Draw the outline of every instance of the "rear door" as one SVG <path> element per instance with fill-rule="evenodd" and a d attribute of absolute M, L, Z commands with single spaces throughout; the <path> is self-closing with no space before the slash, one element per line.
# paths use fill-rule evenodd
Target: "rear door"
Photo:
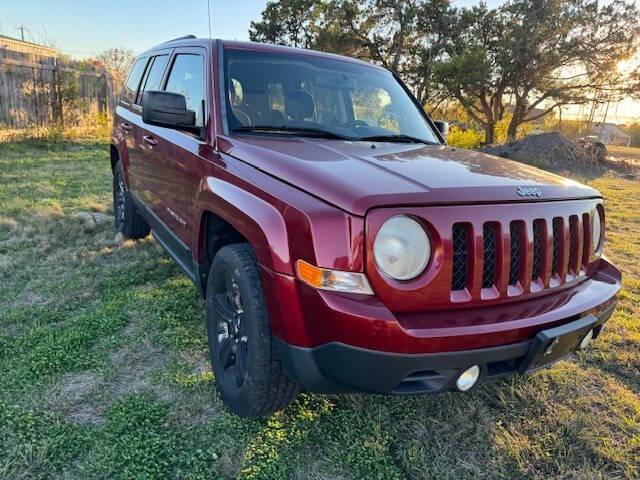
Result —
<path fill-rule="evenodd" d="M 137 140 L 139 129 L 138 131 L 140 121 L 137 114 L 132 111 L 132 106 L 135 102 L 136 96 L 149 59 L 148 55 L 137 59 L 134 64 L 126 80 L 120 100 L 115 112 L 115 126 L 119 133 L 124 139 L 127 151 L 128 163 L 124 165 L 128 188 L 137 192 L 139 184 L 140 176 L 138 169 L 139 164 L 137 151 L 139 147 Z"/>
<path fill-rule="evenodd" d="M 195 156 L 204 142 L 195 134 L 162 127 L 144 124 L 142 140 L 146 166 L 149 171 L 149 191 L 150 205 L 157 217 L 175 234 L 185 247 L 190 245 L 193 214 L 193 201 L 199 178 L 196 171 Z M 206 112 L 205 97 L 205 49 L 197 47 L 175 49 L 171 57 L 168 70 L 163 81 L 163 89 L 185 95 L 187 108 L 196 112 L 196 126 L 203 126 Z"/>

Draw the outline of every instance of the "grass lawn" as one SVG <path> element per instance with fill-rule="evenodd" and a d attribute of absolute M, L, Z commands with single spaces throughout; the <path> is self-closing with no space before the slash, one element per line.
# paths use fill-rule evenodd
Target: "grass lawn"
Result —
<path fill-rule="evenodd" d="M 374 479 L 481 478 L 640 478 L 640 182 L 609 174 L 590 181 L 607 198 L 608 226 L 606 253 L 621 267 L 625 275 L 620 307 L 594 348 L 574 359 L 527 377 L 516 377 L 482 387 L 471 393 L 405 398 L 353 395 L 340 397 L 303 394 L 288 410 L 261 421 L 244 421 L 226 412 L 217 396 L 208 362 L 202 303 L 192 285 L 167 256 L 159 252 L 151 239 L 118 245 L 110 222 L 88 233 L 73 215 L 80 211 L 110 212 L 111 183 L 107 144 L 83 142 L 53 144 L 26 142 L 0 143 L 0 478 L 116 478 Z"/>
<path fill-rule="evenodd" d="M 618 158 L 625 160 L 633 164 L 640 164 L 640 147 L 628 147 L 611 145 L 607 145 L 607 150 L 609 155 Z"/>

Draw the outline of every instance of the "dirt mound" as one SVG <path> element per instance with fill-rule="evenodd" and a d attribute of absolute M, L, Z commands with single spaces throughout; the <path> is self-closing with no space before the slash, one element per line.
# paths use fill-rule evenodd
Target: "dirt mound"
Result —
<path fill-rule="evenodd" d="M 584 147 L 573 142 L 559 132 L 550 132 L 527 136 L 520 140 L 497 146 L 488 146 L 481 148 L 483 152 L 522 162 L 553 171 L 577 171 L 592 170 L 596 168 L 601 168 L 595 158 L 585 151 Z"/>

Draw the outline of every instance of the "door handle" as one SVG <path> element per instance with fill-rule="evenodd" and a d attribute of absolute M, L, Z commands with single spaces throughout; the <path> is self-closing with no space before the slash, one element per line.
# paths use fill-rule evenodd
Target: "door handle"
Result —
<path fill-rule="evenodd" d="M 144 142 L 153 147 L 154 146 L 158 144 L 158 141 L 154 138 L 152 136 L 146 135 L 142 137 Z"/>
<path fill-rule="evenodd" d="M 126 131 L 130 131 L 132 129 L 132 125 L 126 122 L 122 122 L 121 124 L 120 122 L 120 127 L 124 129 Z"/>

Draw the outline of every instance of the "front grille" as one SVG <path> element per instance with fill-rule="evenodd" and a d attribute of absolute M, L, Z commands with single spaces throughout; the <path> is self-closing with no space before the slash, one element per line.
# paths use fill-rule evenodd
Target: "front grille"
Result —
<path fill-rule="evenodd" d="M 462 290 L 466 287 L 467 282 L 469 258 L 468 254 L 469 250 L 468 225 L 461 223 L 453 224 L 452 236 L 453 256 L 453 271 L 451 289 L 455 291 Z"/>
<path fill-rule="evenodd" d="M 520 278 L 521 254 L 523 250 L 522 239 L 523 241 L 522 232 L 522 222 L 516 221 L 510 222 L 510 257 L 509 280 L 509 285 L 516 285 Z"/>
<path fill-rule="evenodd" d="M 563 219 L 560 217 L 555 217 L 553 220 L 553 247 L 552 270 L 552 275 L 559 275 L 561 271 L 561 264 L 560 266 L 562 252 L 561 249 L 562 242 L 564 241 L 563 224 Z"/>
<path fill-rule="evenodd" d="M 497 263 L 498 251 L 496 228 L 495 224 L 485 223 L 483 227 L 483 238 L 484 236 L 483 251 L 484 258 L 483 267 L 483 277 L 482 288 L 489 288 L 493 286 L 495 282 Z"/>
<path fill-rule="evenodd" d="M 504 223 L 491 221 L 482 223 L 482 272 L 477 272 L 474 268 L 474 259 L 479 257 L 475 253 L 474 232 L 475 224 L 467 223 L 454 223 L 452 227 L 452 291 L 467 291 L 465 295 L 456 294 L 454 301 L 465 301 L 471 299 L 473 284 L 484 289 L 503 286 L 499 295 L 506 295 L 506 285 L 517 288 L 510 293 L 528 291 L 530 283 L 537 283 L 536 292 L 542 286 L 547 289 L 553 276 L 553 287 L 564 283 L 577 275 L 589 259 L 582 247 L 590 242 L 589 232 L 584 231 L 583 225 L 588 225 L 588 213 L 583 219 L 582 215 L 570 215 L 566 217 L 537 218 L 529 221 L 530 230 L 527 230 L 527 220 L 514 220 L 509 222 L 509 245 L 508 252 L 502 252 L 503 239 L 500 232 Z M 496 298 L 496 293 L 484 292 L 481 298 Z M 471 276 L 481 274 L 481 279 L 474 280 Z M 503 275 L 508 275 L 508 279 L 502 280 Z"/>
<path fill-rule="evenodd" d="M 370 256 L 366 257 L 365 267 L 375 292 L 390 310 L 400 312 L 422 322 L 418 312 L 455 310 L 458 316 L 441 322 L 455 324 L 466 308 L 489 307 L 510 302 L 519 308 L 531 310 L 526 316 L 536 315 L 537 307 L 547 303 L 574 293 L 570 288 L 588 279 L 596 267 L 589 247 L 583 248 L 583 243 L 590 244 L 593 239 L 583 231 L 590 225 L 585 213 L 591 215 L 601 208 L 602 200 L 597 198 L 558 201 L 548 198 L 543 201 L 527 201 L 496 203 L 429 205 L 416 205 L 385 209 L 377 209 L 369 214 L 366 221 L 368 234 L 365 239 Z M 424 224 L 433 246 L 429 269 L 414 280 L 394 282 L 380 274 L 373 260 L 372 242 L 380 225 L 391 215 L 408 215 L 419 218 Z M 474 324 L 481 330 L 484 323 L 494 320 L 492 309 L 474 311 Z M 529 300 L 547 293 L 550 298 L 528 303 Z M 578 270 L 568 268 L 570 258 Z M 501 316 L 494 321 L 503 321 Z M 570 237 L 574 239 L 570 247 Z"/>
<path fill-rule="evenodd" d="M 535 281 L 541 276 L 542 270 L 543 256 L 544 228 L 543 221 L 539 220 L 535 220 L 533 226 L 533 262 L 532 275 L 531 279 Z"/>
<path fill-rule="evenodd" d="M 574 274 L 578 271 L 579 251 L 578 252 L 579 244 L 578 221 L 578 216 L 572 215 L 569 220 L 570 233 L 569 240 L 569 252 L 570 252 L 568 268 L 570 273 Z"/>

